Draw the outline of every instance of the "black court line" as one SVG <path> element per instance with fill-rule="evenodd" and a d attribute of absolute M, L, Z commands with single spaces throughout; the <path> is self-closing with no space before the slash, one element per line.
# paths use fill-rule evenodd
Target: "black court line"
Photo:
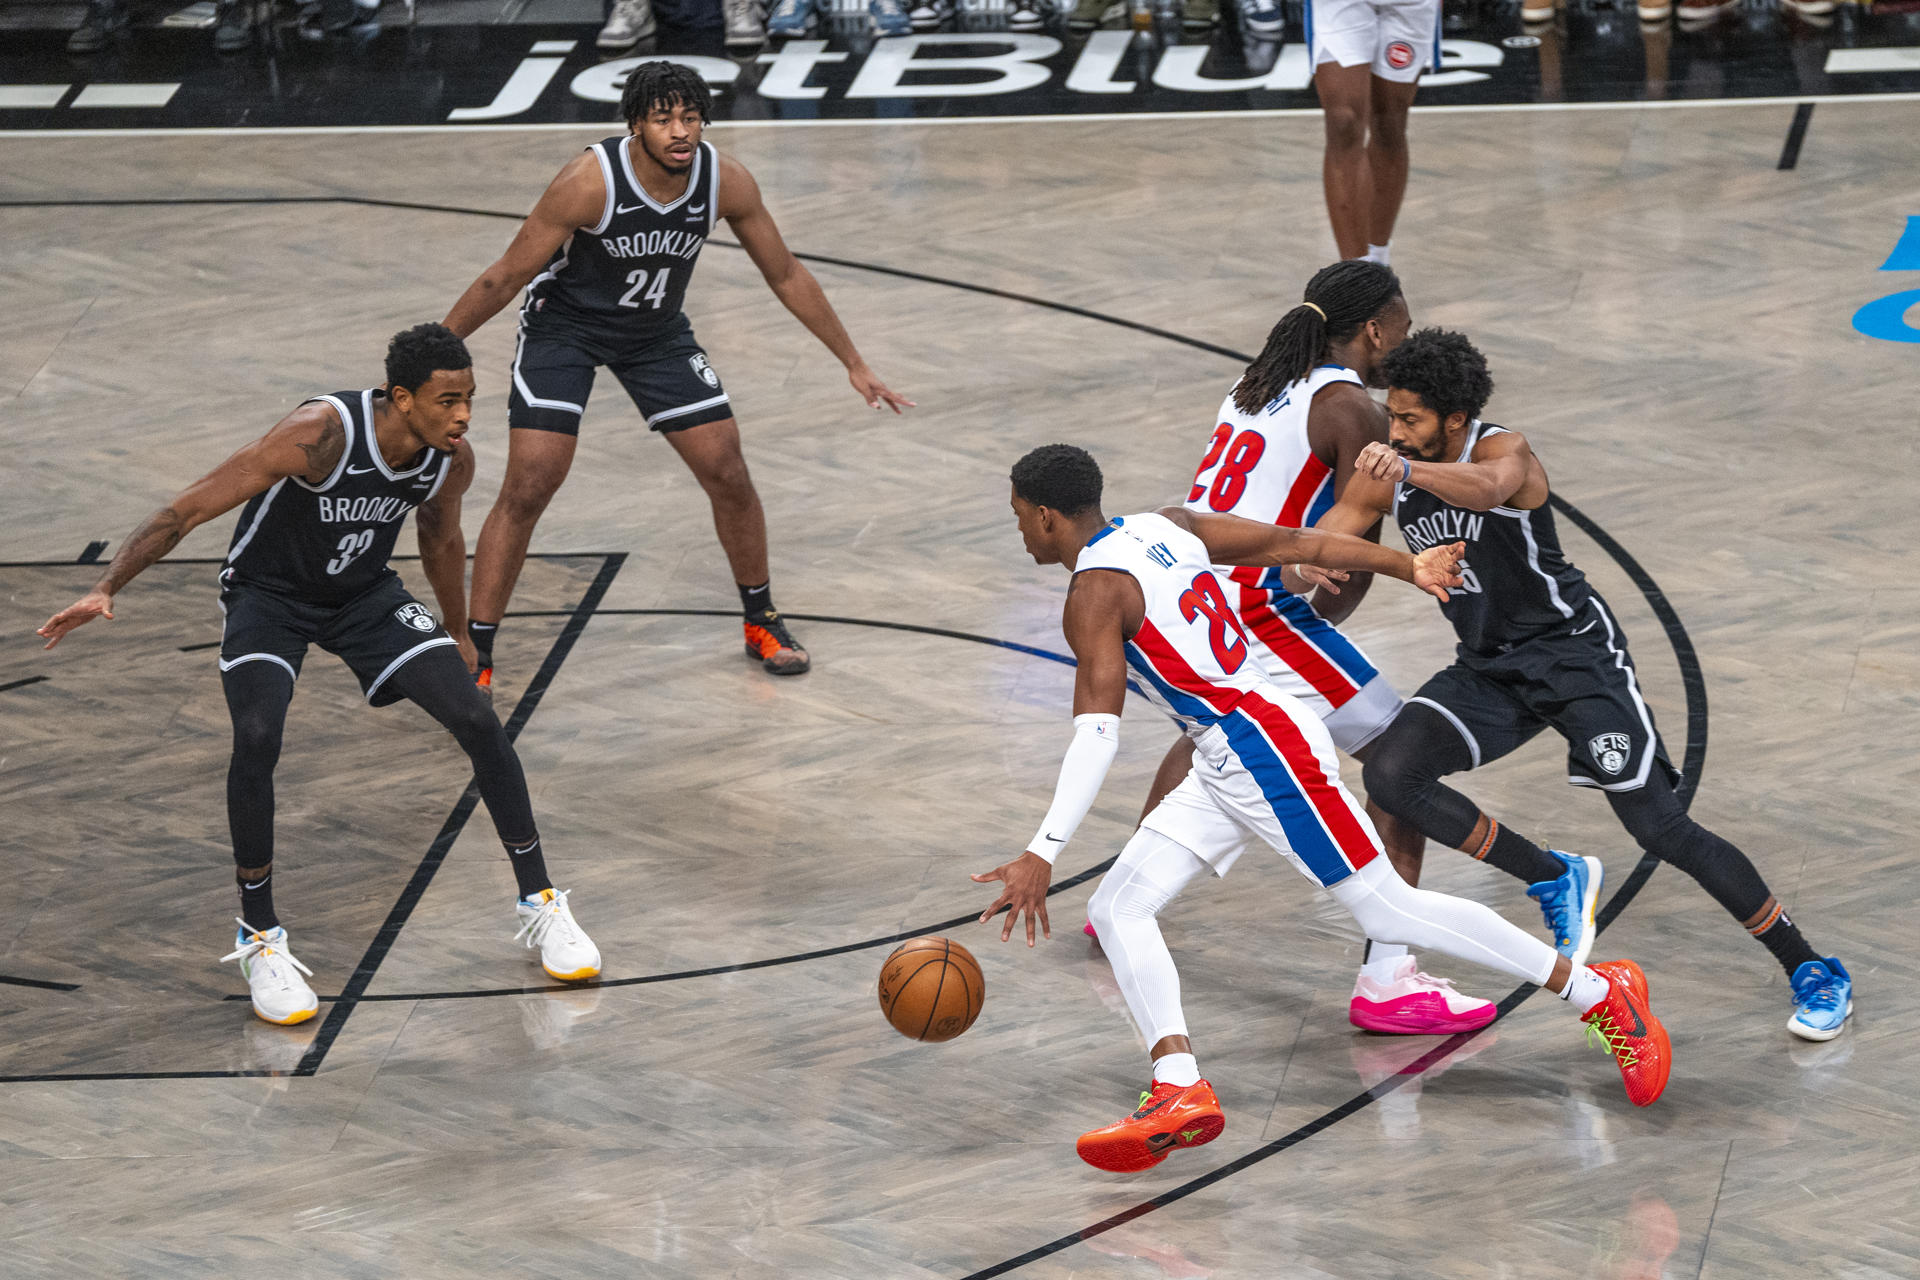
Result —
<path fill-rule="evenodd" d="M 1777 166 L 1778 171 L 1795 169 L 1815 106 L 1813 102 L 1804 102 L 1797 105 Z"/>
<path fill-rule="evenodd" d="M 601 559 L 601 567 L 576 609 L 561 614 L 569 619 L 514 708 L 505 726 L 510 738 L 516 738 L 530 718 L 626 558 L 626 553 L 543 553 L 533 559 Z M 365 990 L 477 803 L 477 789 L 471 780 L 351 977 L 346 991 Z M 54 1082 L 247 1078 L 313 1075 L 319 1068 L 358 1000 L 337 1003 L 321 1026 L 319 1034 L 293 1072 L 270 1070 L 197 1070 L 162 1072 L 58 1072 L 0 1075 L 0 1084 Z M 62 562 L 0 562 L 0 567 L 61 567 Z M 180 559 L 169 563 L 218 564 L 223 559 Z M 19 985 L 57 985 L 22 980 Z"/>
<path fill-rule="evenodd" d="M 95 564 L 100 563 L 100 556 L 110 544 L 105 540 L 93 540 L 88 543 L 76 560 L 77 564 Z"/>
<path fill-rule="evenodd" d="M 1045 298 L 906 269 L 796 250 L 793 255 L 800 260 L 917 281 L 1035 306 L 1135 331 L 1188 347 L 1247 363 L 1250 357 L 1219 345 L 1144 323 Z M 521 221 L 524 213 L 346 195 L 134 198 L 71 200 L 0 200 L 0 208 L 131 207 L 344 204 Z M 710 238 L 705 244 L 728 249 L 742 249 L 737 242 Z"/>
<path fill-rule="evenodd" d="M 0 692 L 3 692 L 31 685 L 49 680 L 50 677 L 43 675 L 37 675 L 16 680 L 0 685 Z"/>
<path fill-rule="evenodd" d="M 293 1074 L 309 1077 L 316 1073 L 473 812 L 479 800 L 477 782 L 470 781 L 363 956 Z M 517 702 L 504 728 L 510 740 L 515 740 L 539 705 L 625 561 L 626 552 L 607 554 L 596 576 Z"/>
<path fill-rule="evenodd" d="M 0 984 L 67 992 L 76 991 L 81 989 L 79 984 L 66 983 L 20 977 L 0 975 Z"/>

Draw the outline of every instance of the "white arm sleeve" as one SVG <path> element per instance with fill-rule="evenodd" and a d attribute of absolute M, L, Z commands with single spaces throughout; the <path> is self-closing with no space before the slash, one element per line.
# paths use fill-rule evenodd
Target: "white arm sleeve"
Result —
<path fill-rule="evenodd" d="M 1027 849 L 1052 864 L 1091 808 L 1117 751 L 1119 717 L 1111 714 L 1085 714 L 1074 717 L 1075 734 L 1063 760 L 1051 808 Z"/>

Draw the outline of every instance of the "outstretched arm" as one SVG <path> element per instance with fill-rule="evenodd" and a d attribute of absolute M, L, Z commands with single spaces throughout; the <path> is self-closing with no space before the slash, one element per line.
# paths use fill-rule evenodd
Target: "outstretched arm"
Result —
<path fill-rule="evenodd" d="M 345 446 L 344 431 L 335 411 L 323 402 L 310 402 L 299 407 L 261 438 L 244 447 L 144 521 L 126 540 L 95 587 L 36 631 L 51 649 L 71 630 L 98 616 L 113 619 L 112 597 L 139 573 L 168 554 L 193 528 L 230 510 L 290 476 L 299 476 L 320 484 L 336 467 Z"/>
<path fill-rule="evenodd" d="M 464 440 L 456 441 L 447 476 L 432 500 L 421 505 L 415 513 L 416 531 L 423 569 L 439 606 L 442 624 L 454 639 L 470 670 L 477 666 L 477 657 L 466 631 L 467 613 L 465 585 L 466 549 L 460 518 L 462 497 L 472 480 L 476 466 L 472 449 Z"/>
<path fill-rule="evenodd" d="M 1321 529 L 1292 529 L 1226 515 L 1206 515 L 1171 506 L 1157 513 L 1194 532 L 1205 544 L 1212 563 L 1269 567 L 1298 563 L 1312 564 L 1328 569 L 1378 573 L 1408 582 L 1444 601 L 1449 599 L 1446 588 L 1462 585 L 1456 564 L 1465 551 L 1463 542 L 1432 548 L 1417 557 L 1349 534 Z"/>
<path fill-rule="evenodd" d="M 598 160 L 592 152 L 584 152 L 566 165 L 549 186 L 521 226 L 504 254 L 477 277 L 448 312 L 443 323 L 464 340 L 508 303 L 550 261 L 555 251 L 578 229 L 598 225 L 606 210 L 607 190 Z"/>
<path fill-rule="evenodd" d="M 757 184 L 744 166 L 730 157 L 721 156 L 718 216 L 725 218 L 775 295 L 846 367 L 851 385 L 872 408 L 891 407 L 896 414 L 915 403 L 889 390 L 863 360 L 813 274 L 790 252 L 762 199 Z"/>
<path fill-rule="evenodd" d="M 1356 470 L 1378 482 L 1407 483 L 1432 493 L 1451 505 L 1482 512 L 1508 505 L 1518 494 L 1525 506 L 1523 491 L 1535 469 L 1533 455 L 1525 438 L 1516 432 L 1502 432 L 1481 440 L 1475 447 L 1473 460 L 1449 463 L 1408 460 L 1385 444 L 1370 444 L 1356 461 Z M 1531 505 L 1545 501 L 1543 481 L 1540 496 Z"/>
<path fill-rule="evenodd" d="M 1070 589 L 1062 625 L 1076 660 L 1074 735 L 1061 766 L 1052 805 L 1026 850 L 1017 859 L 971 878 L 979 883 L 1001 881 L 1004 890 L 980 917 L 984 923 L 1003 907 L 1009 908 L 1001 939 L 1008 940 L 1024 912 L 1028 945 L 1033 946 L 1036 917 L 1045 936 L 1051 937 L 1045 904 L 1053 862 L 1090 810 L 1117 751 L 1117 738 L 1127 679 L 1124 647 L 1130 620 L 1136 630 L 1145 602 L 1135 579 L 1117 572 L 1095 571 L 1075 575 Z"/>

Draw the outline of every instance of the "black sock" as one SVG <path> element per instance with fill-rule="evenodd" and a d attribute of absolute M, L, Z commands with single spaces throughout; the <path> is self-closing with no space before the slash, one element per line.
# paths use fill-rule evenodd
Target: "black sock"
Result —
<path fill-rule="evenodd" d="M 523 899 L 537 894 L 551 887 L 538 835 L 529 842 L 502 841 L 516 878 L 519 896 Z"/>
<path fill-rule="evenodd" d="M 239 888 L 241 903 L 240 915 L 251 929 L 261 932 L 269 931 L 279 924 L 272 897 L 271 868 L 256 882 L 251 882 L 243 875 L 236 872 L 236 881 Z"/>
<path fill-rule="evenodd" d="M 1765 946 L 1791 977 L 1801 964 L 1820 959 L 1790 919 L 1783 906 L 1776 903 L 1771 919 L 1748 931 Z"/>
<path fill-rule="evenodd" d="M 749 617 L 769 611 L 773 608 L 769 581 L 755 586 L 737 584 L 744 612 Z"/>
<path fill-rule="evenodd" d="M 468 637 L 476 649 L 480 668 L 490 668 L 493 664 L 493 644 L 500 623 L 484 623 L 469 621 L 467 625 Z"/>
<path fill-rule="evenodd" d="M 1477 858 L 1530 884 L 1559 878 L 1567 869 L 1563 862 L 1510 829 L 1489 818 L 1490 831 L 1477 850 L 1469 851 Z"/>

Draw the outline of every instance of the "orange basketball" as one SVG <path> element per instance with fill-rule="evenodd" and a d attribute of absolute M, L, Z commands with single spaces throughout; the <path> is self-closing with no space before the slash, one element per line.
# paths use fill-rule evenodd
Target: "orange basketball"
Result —
<path fill-rule="evenodd" d="M 923 937 L 901 944 L 883 963 L 877 990 L 882 1011 L 894 1028 L 909 1038 L 935 1042 L 953 1039 L 967 1030 L 979 1015 L 984 1001 L 984 979 L 977 961 L 965 947 L 941 937 Z"/>

